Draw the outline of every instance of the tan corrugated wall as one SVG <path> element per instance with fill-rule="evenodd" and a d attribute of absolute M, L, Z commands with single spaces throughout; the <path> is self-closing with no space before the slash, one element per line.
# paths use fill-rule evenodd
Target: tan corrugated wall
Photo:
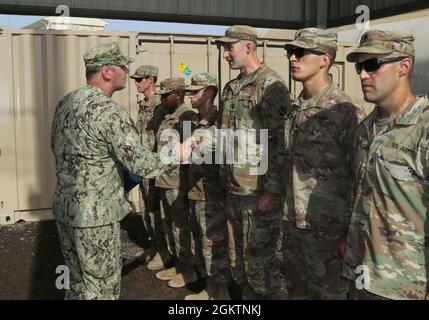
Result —
<path fill-rule="evenodd" d="M 2 48 L 2 55 L 9 53 L 9 59 L 0 59 L 6 66 L 1 70 L 11 70 L 7 74 L 11 75 L 8 81 L 0 86 L 2 90 L 9 88 L 8 104 L 2 104 L 1 121 L 6 123 L 1 130 L 8 129 L 1 138 L 5 143 L 15 142 L 16 161 L 14 170 L 14 166 L 10 160 L 2 168 L 11 168 L 6 170 L 8 179 L 4 183 L 2 175 L 0 200 L 8 205 L 0 212 L 0 216 L 8 216 L 12 218 L 8 221 L 4 218 L 2 222 L 14 222 L 20 219 L 33 220 L 50 216 L 50 209 L 52 205 L 52 196 L 55 185 L 55 174 L 53 157 L 50 148 L 50 132 L 52 117 L 57 103 L 66 94 L 85 85 L 85 70 L 82 58 L 83 53 L 99 43 L 113 41 L 117 41 L 124 53 L 135 57 L 135 48 L 134 41 L 129 41 L 133 34 L 99 34 L 84 32 L 57 32 L 47 31 L 13 30 L 9 36 L 0 38 L 5 44 Z M 114 99 L 129 110 L 131 104 L 135 104 L 135 94 L 129 94 L 133 88 L 128 88 L 115 94 Z M 13 196 L 8 183 L 13 181 L 12 176 L 13 170 L 16 174 L 17 196 Z M 11 154 L 5 152 L 0 158 L 3 162 L 11 157 L 13 148 L 10 148 Z M 10 214 L 15 211 L 15 215 Z"/>
<path fill-rule="evenodd" d="M 13 90 L 12 50 L 11 45 L 11 39 L 7 30 L 0 30 L 0 69 L 2 73 L 0 77 L 0 224 L 15 223 L 13 212 L 18 208 L 18 195 L 16 159 L 15 128 Z"/>

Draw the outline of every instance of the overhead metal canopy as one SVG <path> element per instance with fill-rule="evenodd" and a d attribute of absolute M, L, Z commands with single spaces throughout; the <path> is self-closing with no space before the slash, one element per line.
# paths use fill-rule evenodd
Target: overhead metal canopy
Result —
<path fill-rule="evenodd" d="M 224 25 L 243 24 L 265 28 L 298 29 L 310 26 L 333 27 L 354 23 L 359 14 L 355 12 L 357 7 L 361 5 L 367 5 L 370 10 L 371 19 L 379 18 L 417 10 L 429 7 L 429 0 L 289 0 L 24 0 L 2 0 L 0 4 L 0 13 L 13 14 L 52 16 L 57 15 L 56 8 L 62 5 L 68 6 L 71 17 L 83 17 L 117 19 L 191 23 Z"/>
<path fill-rule="evenodd" d="M 79 0 L 14 0 L 2 0 L 0 4 L 0 13 L 12 14 L 35 15 L 52 16 L 56 15 L 56 7 L 62 5 L 68 6 L 70 10 L 70 16 L 77 17 L 84 17 L 118 19 L 192 23 L 224 25 L 247 24 L 256 27 L 297 29 L 314 24 L 317 18 L 317 0 L 203 0 L 124 0 L 120 1 L 106 0 L 91 0 L 87 1 Z"/>

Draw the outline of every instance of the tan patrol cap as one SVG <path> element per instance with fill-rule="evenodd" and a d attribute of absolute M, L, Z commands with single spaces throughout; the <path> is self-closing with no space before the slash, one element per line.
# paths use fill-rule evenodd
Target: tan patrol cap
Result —
<path fill-rule="evenodd" d="M 415 57 L 414 38 L 412 34 L 406 33 L 375 30 L 370 30 L 363 34 L 360 40 L 359 47 L 347 55 L 347 61 L 352 62 L 358 61 L 358 54 L 364 54 L 388 55 L 395 52 L 404 54 Z"/>
<path fill-rule="evenodd" d="M 157 91 L 158 95 L 164 95 L 176 90 L 185 90 L 185 79 L 180 77 L 181 78 L 168 78 L 164 80 L 160 83 L 161 90 Z"/>
<path fill-rule="evenodd" d="M 293 47 L 297 47 L 314 50 L 319 52 L 331 54 L 331 55 L 335 54 L 338 49 L 338 44 L 337 46 L 338 38 L 337 33 L 328 31 L 324 29 L 318 28 L 306 28 L 297 31 L 294 40 L 289 42 L 285 44 L 285 49 L 288 50 Z"/>
<path fill-rule="evenodd" d="M 229 27 L 225 32 L 225 36 L 215 41 L 218 43 L 233 43 L 242 40 L 247 40 L 252 41 L 256 43 L 257 41 L 257 33 L 255 29 L 249 26 L 243 25 L 236 25 Z"/>
<path fill-rule="evenodd" d="M 209 86 L 213 86 L 217 88 L 218 85 L 216 76 L 210 74 L 205 72 L 196 75 L 192 77 L 191 81 L 191 85 L 186 86 L 186 90 L 189 91 L 196 91 L 204 88 Z"/>
<path fill-rule="evenodd" d="M 158 67 L 151 65 L 143 65 L 138 68 L 137 69 L 134 74 L 130 76 L 130 78 L 137 79 L 149 77 L 149 76 L 158 77 Z"/>

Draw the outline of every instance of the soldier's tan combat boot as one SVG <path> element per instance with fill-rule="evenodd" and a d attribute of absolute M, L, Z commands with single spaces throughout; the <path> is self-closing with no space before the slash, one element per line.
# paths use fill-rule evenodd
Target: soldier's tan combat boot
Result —
<path fill-rule="evenodd" d="M 214 300 L 213 294 L 215 289 L 213 279 L 212 277 L 208 276 L 206 280 L 207 283 L 206 288 L 198 293 L 194 294 L 188 295 L 185 297 L 185 300 Z"/>
<path fill-rule="evenodd" d="M 159 272 L 155 275 L 157 279 L 165 281 L 173 279 L 176 275 L 177 277 L 177 271 L 175 267 L 173 267 Z"/>
<path fill-rule="evenodd" d="M 197 281 L 198 277 L 196 273 L 193 269 L 194 268 L 187 268 L 187 269 L 178 274 L 168 282 L 168 286 L 172 288 L 181 288 L 189 284 Z"/>
<path fill-rule="evenodd" d="M 155 255 L 146 266 L 148 270 L 153 271 L 155 271 L 163 269 L 165 266 L 165 264 L 162 259 L 159 253 L 156 253 Z"/>
<path fill-rule="evenodd" d="M 202 291 L 196 294 L 187 295 L 185 298 L 185 300 L 213 300 L 213 298 L 209 296 L 209 292 L 208 294 L 207 290 L 202 290 Z"/>
<path fill-rule="evenodd" d="M 196 294 L 189 295 L 185 297 L 185 300 L 230 300 L 230 297 L 227 285 L 227 283 L 217 283 L 214 281 L 209 277 L 207 280 L 207 288 L 204 290 Z"/>

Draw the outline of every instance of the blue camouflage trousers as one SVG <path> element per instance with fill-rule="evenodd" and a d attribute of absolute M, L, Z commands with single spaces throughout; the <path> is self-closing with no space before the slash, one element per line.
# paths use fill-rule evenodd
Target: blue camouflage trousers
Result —
<path fill-rule="evenodd" d="M 61 223 L 57 223 L 63 256 L 70 273 L 70 289 L 66 291 L 65 299 L 74 300 L 114 300 L 118 299 L 120 294 L 121 274 L 121 253 L 120 230 L 120 222 L 98 227 L 78 228 Z"/>

